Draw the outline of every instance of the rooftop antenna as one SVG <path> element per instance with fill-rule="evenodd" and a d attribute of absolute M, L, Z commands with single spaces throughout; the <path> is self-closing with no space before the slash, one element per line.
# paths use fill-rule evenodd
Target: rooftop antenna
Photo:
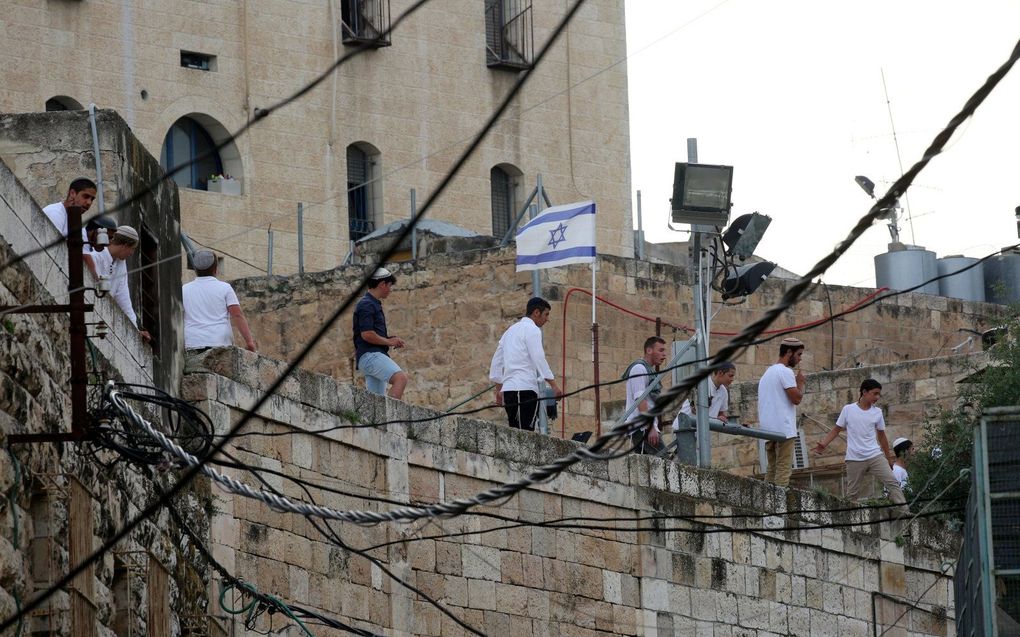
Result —
<path fill-rule="evenodd" d="M 901 178 L 904 173 L 900 150 L 891 108 L 891 102 L 889 98 L 884 71 L 884 68 L 880 68 L 882 78 L 883 86 L 892 132 Z M 916 244 L 909 201 L 909 195 L 904 191 L 903 196 L 906 208 L 908 220 L 910 226 L 911 240 L 911 244 Z M 895 216 L 892 223 L 891 228 L 895 225 Z M 893 240 L 898 240 L 898 237 Z"/>

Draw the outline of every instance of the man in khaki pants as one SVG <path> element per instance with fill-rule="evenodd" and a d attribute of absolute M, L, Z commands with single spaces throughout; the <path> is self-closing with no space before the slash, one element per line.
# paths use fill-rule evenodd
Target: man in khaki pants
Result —
<path fill-rule="evenodd" d="M 803 398 L 806 379 L 801 370 L 794 373 L 794 369 L 800 362 L 805 346 L 799 339 L 788 337 L 781 341 L 778 361 L 767 369 L 758 384 L 758 409 L 759 425 L 761 429 L 786 435 L 787 439 L 780 442 L 770 441 L 766 443 L 768 465 L 766 480 L 780 486 L 788 486 L 792 469 L 793 454 L 798 433 L 796 423 L 796 407 Z"/>
<path fill-rule="evenodd" d="M 867 379 L 860 385 L 860 395 L 858 401 L 844 406 L 836 422 L 836 426 L 814 449 L 816 454 L 820 454 L 839 434 L 842 429 L 847 433 L 846 467 L 847 471 L 847 488 L 846 497 L 851 500 L 857 500 L 866 477 L 875 476 L 886 488 L 893 503 L 904 505 L 905 499 L 899 482 L 891 471 L 891 464 L 895 457 L 890 450 L 882 411 L 876 405 L 881 396 L 882 385 L 875 379 Z M 897 507 L 897 513 L 908 513 L 907 506 Z"/>

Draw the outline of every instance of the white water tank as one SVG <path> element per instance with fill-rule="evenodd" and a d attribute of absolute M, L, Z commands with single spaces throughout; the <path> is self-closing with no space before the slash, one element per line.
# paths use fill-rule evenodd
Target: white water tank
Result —
<path fill-rule="evenodd" d="M 939 292 L 941 296 L 979 302 L 985 302 L 985 287 L 983 263 L 977 258 L 958 255 L 951 255 L 938 259 L 937 265 L 939 278 Z"/>
<path fill-rule="evenodd" d="M 939 295 L 939 283 L 931 280 L 938 276 L 937 260 L 935 253 L 922 247 L 898 243 L 889 243 L 889 251 L 874 257 L 876 280 L 876 287 L 884 287 L 897 291 L 904 291 L 922 285 L 912 292 Z"/>
<path fill-rule="evenodd" d="M 993 303 L 1008 304 L 1020 302 L 1020 253 L 1014 252 L 1006 252 L 993 257 L 985 261 L 984 265 L 985 289 L 986 300 Z"/>

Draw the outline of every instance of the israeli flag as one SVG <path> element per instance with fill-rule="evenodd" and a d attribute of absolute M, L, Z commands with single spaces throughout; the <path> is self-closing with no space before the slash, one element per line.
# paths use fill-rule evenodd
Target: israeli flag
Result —
<path fill-rule="evenodd" d="M 517 250 L 516 271 L 526 271 L 560 266 L 569 264 L 594 262 L 596 256 L 595 237 L 595 217 L 596 207 L 593 200 L 551 207 L 543 211 L 518 230 L 516 237 Z"/>

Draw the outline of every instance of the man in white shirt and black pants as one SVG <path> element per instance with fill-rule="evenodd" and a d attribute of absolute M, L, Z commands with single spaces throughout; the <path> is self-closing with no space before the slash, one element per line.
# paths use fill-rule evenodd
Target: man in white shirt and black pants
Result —
<path fill-rule="evenodd" d="M 797 437 L 796 407 L 803 400 L 806 378 L 801 371 L 793 372 L 801 359 L 805 346 L 799 339 L 788 337 L 781 341 L 778 361 L 766 370 L 759 382 L 758 389 L 758 412 L 760 428 L 785 435 L 786 439 L 778 442 L 770 441 L 766 443 L 768 467 L 765 479 L 779 486 L 788 486 L 792 469 L 793 454 Z"/>
<path fill-rule="evenodd" d="M 199 250 L 192 255 L 192 264 L 196 270 L 197 278 L 183 286 L 182 293 L 184 312 L 184 332 L 185 348 L 191 350 L 232 346 L 234 341 L 232 326 L 236 327 L 244 340 L 246 349 L 256 352 L 256 344 L 235 292 L 230 284 L 216 278 L 218 263 L 214 253 L 207 250 Z"/>
<path fill-rule="evenodd" d="M 551 309 L 550 303 L 539 297 L 529 299 L 526 308 L 526 315 L 508 329 L 502 336 L 491 361 L 489 379 L 496 384 L 496 403 L 504 407 L 511 427 L 533 431 L 539 406 L 539 378 L 544 379 L 553 389 L 557 399 L 564 395 L 555 381 L 553 373 L 545 357 L 542 341 L 541 327 L 547 323 Z"/>

